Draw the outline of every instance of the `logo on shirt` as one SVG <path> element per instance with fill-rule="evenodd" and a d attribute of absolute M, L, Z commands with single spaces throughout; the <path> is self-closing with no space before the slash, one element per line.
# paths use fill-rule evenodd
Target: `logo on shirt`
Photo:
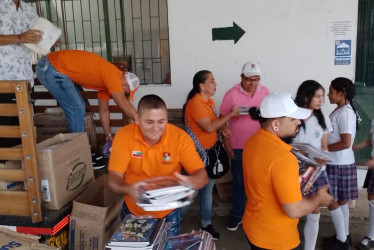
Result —
<path fill-rule="evenodd" d="M 168 162 L 170 159 L 170 153 L 168 152 L 163 152 L 163 160 L 164 162 Z"/>
<path fill-rule="evenodd" d="M 319 131 L 315 131 L 315 138 L 320 138 L 321 136 L 321 132 Z"/>
<path fill-rule="evenodd" d="M 140 151 L 132 151 L 132 157 L 137 158 L 142 158 L 142 152 Z"/>

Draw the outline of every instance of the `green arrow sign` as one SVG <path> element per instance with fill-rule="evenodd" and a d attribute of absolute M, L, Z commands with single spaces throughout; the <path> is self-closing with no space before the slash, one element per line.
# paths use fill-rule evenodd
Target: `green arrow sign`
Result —
<path fill-rule="evenodd" d="M 234 21 L 233 23 L 233 27 L 213 28 L 212 31 L 212 39 L 213 41 L 218 40 L 234 40 L 235 45 L 239 39 L 245 34 L 245 31 L 238 26 Z"/>

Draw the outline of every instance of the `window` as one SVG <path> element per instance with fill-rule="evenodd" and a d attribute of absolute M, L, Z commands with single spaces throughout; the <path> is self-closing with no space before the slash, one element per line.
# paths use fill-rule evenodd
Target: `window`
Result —
<path fill-rule="evenodd" d="M 60 46 L 55 50 L 74 49 L 90 51 L 98 54 L 109 61 L 114 62 L 125 62 L 128 70 L 133 72 L 139 76 L 142 84 L 170 84 L 170 67 L 169 44 L 167 9 L 167 0 L 31 0 L 31 4 L 36 8 L 39 15 L 50 20 L 62 29 L 63 33 L 60 39 Z"/>

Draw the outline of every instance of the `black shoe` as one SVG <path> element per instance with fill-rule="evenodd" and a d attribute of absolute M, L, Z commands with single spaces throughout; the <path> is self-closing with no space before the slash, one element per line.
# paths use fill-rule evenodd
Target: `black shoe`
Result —
<path fill-rule="evenodd" d="M 323 249 L 326 250 L 349 250 L 349 245 L 348 240 L 349 242 L 348 237 L 345 242 L 343 242 L 335 238 L 329 241 L 325 241 L 323 245 Z"/>
<path fill-rule="evenodd" d="M 91 155 L 92 155 L 92 159 L 93 163 L 94 161 L 98 161 L 102 159 L 104 157 L 103 154 L 93 152 Z"/>
<path fill-rule="evenodd" d="M 93 162 L 93 169 L 96 170 L 101 169 L 105 167 L 106 167 L 106 163 L 105 159 L 100 159 L 102 160 L 94 161 Z"/>
<path fill-rule="evenodd" d="M 336 233 L 335 235 L 323 238 L 323 240 L 322 240 L 324 244 L 327 244 L 333 242 L 337 239 L 336 237 Z M 352 244 L 352 239 L 351 234 L 348 234 L 347 237 L 346 241 L 350 247 Z"/>
<path fill-rule="evenodd" d="M 201 229 L 211 234 L 213 238 L 213 240 L 218 240 L 220 238 L 220 234 L 216 231 L 214 229 L 212 225 L 211 224 L 209 225 L 208 226 L 204 228 L 202 227 Z"/>
<path fill-rule="evenodd" d="M 371 238 L 366 236 L 360 243 L 356 245 L 356 248 L 360 250 L 373 249 L 374 247 L 374 242 Z M 367 244 L 364 244 L 365 243 Z"/>
<path fill-rule="evenodd" d="M 240 218 L 232 217 L 231 218 L 229 222 L 226 227 L 228 230 L 233 231 L 237 230 L 240 224 L 242 224 L 242 220 Z"/>

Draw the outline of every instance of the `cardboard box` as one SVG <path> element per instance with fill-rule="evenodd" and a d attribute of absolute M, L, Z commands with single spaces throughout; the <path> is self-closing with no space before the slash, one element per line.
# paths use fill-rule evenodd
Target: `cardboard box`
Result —
<path fill-rule="evenodd" d="M 38 144 L 37 145 L 39 156 L 39 177 L 43 194 L 43 198 L 46 208 L 52 210 L 58 210 L 78 196 L 88 185 L 94 178 L 94 173 L 92 163 L 91 152 L 86 133 L 72 133 L 68 134 L 59 134 Z"/>
<path fill-rule="evenodd" d="M 113 234 L 116 228 L 119 224 L 119 217 L 123 201 L 123 196 L 111 192 L 108 188 L 108 175 L 102 175 L 89 186 L 78 198 L 74 200 L 72 212 L 70 219 L 70 237 L 69 242 L 70 246 L 69 250 L 102 250 L 109 239 Z"/>
<path fill-rule="evenodd" d="M 62 229 L 55 235 L 51 235 L 45 236 L 44 244 L 46 244 L 50 246 L 58 247 L 62 249 L 63 249 L 68 246 L 69 238 L 69 226 L 67 225 Z"/>
<path fill-rule="evenodd" d="M 0 179 L 0 190 L 3 191 L 23 191 L 24 189 L 24 182 L 16 181 L 1 181 Z M 3 169 L 22 169 L 23 164 L 22 163 L 21 161 L 7 161 L 4 163 L 0 163 L 0 170 Z"/>
<path fill-rule="evenodd" d="M 29 235 L 15 232 L 5 228 L 0 227 L 0 249 L 11 249 L 15 248 L 19 250 L 32 250 L 53 249 L 57 249 L 54 247 L 39 243 L 38 240 L 41 237 L 37 236 Z"/>
<path fill-rule="evenodd" d="M 47 108 L 44 113 L 38 113 L 34 115 L 34 124 L 36 129 L 37 139 L 36 137 L 37 143 L 47 139 L 52 137 L 60 133 L 69 133 L 68 122 L 63 111 L 59 106 L 55 108 Z M 93 118 L 93 112 L 87 112 L 85 116 L 85 122 L 86 132 L 88 136 L 90 144 L 93 149 L 96 149 L 97 145 L 96 132 L 96 127 Z"/>

